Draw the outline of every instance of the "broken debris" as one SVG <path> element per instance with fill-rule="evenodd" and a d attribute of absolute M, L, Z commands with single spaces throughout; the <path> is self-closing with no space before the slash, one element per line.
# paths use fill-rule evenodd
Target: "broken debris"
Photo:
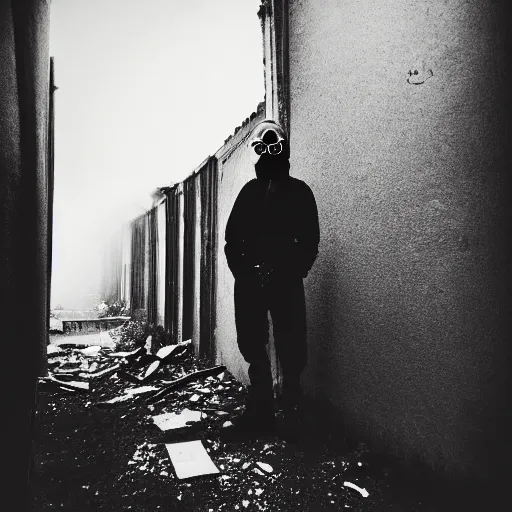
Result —
<path fill-rule="evenodd" d="M 89 391 L 89 382 L 71 381 L 67 382 L 57 379 L 52 376 L 42 378 L 47 381 L 55 383 L 64 388 L 69 388 L 73 390 L 80 391 Z"/>
<path fill-rule="evenodd" d="M 116 363 L 116 365 L 101 369 L 100 371 L 91 371 L 91 369 L 89 369 L 89 373 L 80 373 L 79 376 L 83 378 L 90 379 L 95 379 L 101 377 L 105 377 L 110 374 L 115 372 L 119 369 L 120 365 Z"/>
<path fill-rule="evenodd" d="M 49 357 L 59 355 L 63 352 L 63 349 L 56 345 L 48 345 L 47 348 L 47 354 Z"/>
<path fill-rule="evenodd" d="M 273 468 L 269 464 L 261 462 L 257 462 L 256 464 L 264 471 L 267 473 L 271 473 L 273 472 Z"/>
<path fill-rule="evenodd" d="M 202 412 L 186 409 L 185 409 L 180 413 L 166 413 L 155 416 L 152 417 L 153 422 L 163 431 L 182 428 L 189 426 L 189 424 L 200 421 L 202 416 Z"/>
<path fill-rule="evenodd" d="M 141 394 L 143 394 L 154 391 L 160 389 L 153 386 L 140 386 L 142 387 L 128 389 L 124 391 L 126 394 L 131 396 Z"/>
<path fill-rule="evenodd" d="M 125 402 L 129 400 L 134 398 L 134 396 L 148 393 L 153 392 L 160 389 L 152 386 L 141 386 L 141 387 L 129 389 L 125 390 L 124 395 L 118 396 L 106 401 L 101 401 L 96 404 L 97 407 L 109 407 L 110 405 L 114 405 L 118 403 Z"/>
<path fill-rule="evenodd" d="M 359 492 L 365 498 L 369 496 L 369 494 L 367 490 L 356 485 L 350 482 L 346 481 L 342 484 L 345 486 L 353 489 Z"/>
<path fill-rule="evenodd" d="M 156 393 L 148 399 L 151 402 L 155 402 L 161 399 L 174 390 L 189 383 L 195 380 L 213 375 L 216 375 L 221 372 L 226 370 L 226 366 L 217 366 L 215 367 L 190 373 L 181 378 L 177 379 L 160 391 Z"/>
<path fill-rule="evenodd" d="M 107 354 L 108 357 L 117 358 L 123 358 L 128 360 L 132 358 L 142 354 L 143 353 L 145 353 L 144 347 L 140 347 L 130 352 L 113 352 L 109 354 Z"/>
<path fill-rule="evenodd" d="M 101 346 L 96 345 L 92 345 L 80 350 L 81 353 L 87 356 L 94 356 L 98 355 L 101 350 Z"/>
<path fill-rule="evenodd" d="M 189 341 L 170 346 L 163 347 L 154 355 L 146 354 L 147 349 L 144 346 L 141 351 L 136 355 L 132 353 L 129 357 L 133 359 L 138 358 L 140 354 L 143 357 L 135 364 L 135 368 L 142 366 L 144 367 L 143 373 L 139 375 L 135 374 L 131 371 L 127 371 L 123 370 L 118 373 L 120 377 L 130 382 L 137 383 L 142 383 L 153 379 L 162 365 L 171 363 L 174 360 L 188 352 L 191 346 L 191 341 Z"/>

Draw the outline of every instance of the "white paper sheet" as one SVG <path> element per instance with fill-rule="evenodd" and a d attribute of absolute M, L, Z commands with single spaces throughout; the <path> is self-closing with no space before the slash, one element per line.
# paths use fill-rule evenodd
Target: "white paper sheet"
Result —
<path fill-rule="evenodd" d="M 202 475 L 219 473 L 219 471 L 209 456 L 200 440 L 192 441 L 180 443 L 166 444 L 167 449 L 178 478 L 183 479 Z"/>
<path fill-rule="evenodd" d="M 166 413 L 151 417 L 154 422 L 161 430 L 165 431 L 173 429 L 182 428 L 187 426 L 187 422 L 193 422 L 200 421 L 201 417 L 201 411 L 196 411 L 185 409 L 179 414 L 175 413 Z"/>

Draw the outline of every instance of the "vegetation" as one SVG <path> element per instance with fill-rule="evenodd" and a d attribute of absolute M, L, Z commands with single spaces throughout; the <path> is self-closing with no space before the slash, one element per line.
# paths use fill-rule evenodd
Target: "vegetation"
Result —
<path fill-rule="evenodd" d="M 171 339 L 169 335 L 161 325 L 149 324 L 145 322 L 137 320 L 132 320 L 127 322 L 120 327 L 112 331 L 112 336 L 116 343 L 116 350 L 123 351 L 130 351 L 142 346 L 146 343 L 148 336 L 152 336 L 152 348 L 153 352 L 164 346 L 171 344 Z"/>
<path fill-rule="evenodd" d="M 111 317 L 122 316 L 126 316 L 129 312 L 126 306 L 126 301 L 112 301 L 104 300 L 97 306 L 98 314 L 99 318 Z"/>

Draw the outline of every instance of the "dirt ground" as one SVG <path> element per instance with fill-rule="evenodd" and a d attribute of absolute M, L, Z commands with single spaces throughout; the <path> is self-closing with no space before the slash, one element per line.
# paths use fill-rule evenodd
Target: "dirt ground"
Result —
<path fill-rule="evenodd" d="M 40 386 L 36 430 L 37 452 L 32 480 L 34 510 L 97 511 L 258 511 L 317 511 L 327 510 L 372 511 L 429 511 L 444 510 L 439 499 L 420 494 L 398 479 L 393 467 L 375 463 L 365 445 L 334 445 L 312 417 L 307 421 L 303 436 L 298 443 L 289 443 L 278 437 L 238 440 L 230 439 L 223 425 L 242 410 L 247 390 L 226 371 L 222 375 L 190 383 L 151 405 L 144 394 L 133 395 L 132 399 L 102 407 L 98 403 L 120 396 L 127 390 L 141 386 L 126 381 L 114 373 L 105 378 L 92 381 L 90 391 L 72 392 L 49 386 Z M 200 439 L 220 473 L 186 479 L 178 479 L 164 444 Z M 179 412 L 186 408 L 203 412 L 203 420 L 179 430 L 161 431 L 150 417 L 167 412 Z M 180 360 L 161 368 L 156 379 L 148 385 L 160 388 L 167 382 L 208 366 L 190 354 Z M 367 497 L 345 484 L 350 482 L 367 491 Z M 272 470 L 266 473 L 258 463 L 268 464 Z M 88 356 L 86 364 L 93 364 L 96 358 Z M 68 349 L 65 357 L 79 352 Z M 112 349 L 102 348 L 101 354 Z M 87 359 L 79 355 L 79 361 Z"/>

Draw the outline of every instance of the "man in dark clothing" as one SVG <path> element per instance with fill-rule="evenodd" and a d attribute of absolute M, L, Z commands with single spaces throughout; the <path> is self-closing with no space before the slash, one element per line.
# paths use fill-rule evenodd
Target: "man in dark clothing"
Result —
<path fill-rule="evenodd" d="M 282 370 L 284 407 L 285 415 L 296 410 L 301 397 L 300 376 L 307 362 L 306 327 L 306 313 L 303 280 L 308 274 L 318 254 L 319 230 L 317 207 L 313 193 L 307 184 L 289 175 L 289 145 L 283 130 L 274 121 L 263 121 L 253 131 L 249 139 L 249 149 L 255 166 L 256 176 L 243 187 L 236 200 L 226 226 L 225 239 L 225 253 L 229 267 L 235 278 L 235 318 L 239 350 L 249 365 L 249 399 L 244 412 L 234 427 L 244 431 L 271 432 L 275 427 L 272 372 L 266 348 L 269 340 L 268 312 L 272 318 L 276 352 Z"/>

